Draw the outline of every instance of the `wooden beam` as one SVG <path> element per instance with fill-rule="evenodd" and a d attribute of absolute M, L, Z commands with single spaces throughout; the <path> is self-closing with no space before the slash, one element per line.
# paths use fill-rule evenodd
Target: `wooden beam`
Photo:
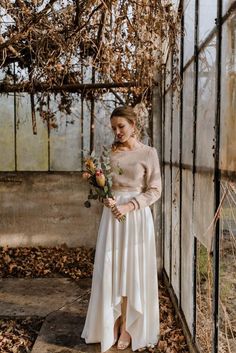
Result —
<path fill-rule="evenodd" d="M 80 84 L 82 83 L 65 84 L 60 86 L 58 85 L 50 85 L 46 83 L 34 83 L 33 86 L 31 82 L 27 82 L 16 84 L 9 84 L 3 83 L 5 82 L 0 83 L 0 93 L 29 92 L 27 93 L 46 92 L 52 92 L 59 93 L 63 91 L 68 92 L 76 93 L 77 92 L 83 92 L 87 90 L 91 90 L 117 88 L 122 88 L 139 86 L 139 83 L 136 81 L 132 81 L 130 82 L 114 82 L 102 83 Z"/>

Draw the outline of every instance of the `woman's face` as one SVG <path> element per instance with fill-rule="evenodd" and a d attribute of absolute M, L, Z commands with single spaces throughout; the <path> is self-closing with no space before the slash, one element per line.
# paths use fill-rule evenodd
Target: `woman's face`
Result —
<path fill-rule="evenodd" d="M 131 136 L 134 130 L 134 124 L 128 121 L 126 118 L 122 117 L 112 117 L 111 122 L 111 126 L 117 140 L 122 143 L 126 142 Z"/>

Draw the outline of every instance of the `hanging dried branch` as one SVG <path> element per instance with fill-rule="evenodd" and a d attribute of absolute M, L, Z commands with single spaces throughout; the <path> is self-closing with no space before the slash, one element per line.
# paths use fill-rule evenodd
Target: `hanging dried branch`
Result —
<path fill-rule="evenodd" d="M 177 50 L 176 39 L 179 29 L 179 18 L 172 8 L 171 2 L 166 0 L 88 0 L 84 1 L 78 0 L 35 0 L 31 1 L 25 0 L 0 0 L 0 20 L 1 24 L 0 51 L 0 65 L 5 73 L 3 80 L 4 87 L 9 91 L 10 86 L 16 92 L 19 85 L 28 87 L 27 91 L 36 92 L 38 87 L 46 85 L 49 91 L 51 87 L 65 87 L 65 85 L 78 85 L 91 79 L 93 67 L 96 72 L 96 83 L 107 83 L 138 82 L 130 91 L 136 100 L 143 96 L 155 82 L 154 75 L 163 67 L 163 42 L 167 40 L 171 46 Z M 13 81 L 13 65 L 15 65 L 15 75 Z M 124 89 L 119 91 L 124 93 Z"/>
<path fill-rule="evenodd" d="M 42 82 L 51 82 L 63 84 L 66 75 L 76 74 L 78 84 L 80 80 L 80 66 L 95 66 L 101 81 L 117 82 L 122 81 L 138 80 L 142 86 L 148 86 L 152 83 L 154 71 L 162 66 L 162 42 L 167 38 L 174 46 L 177 28 L 176 14 L 172 11 L 169 2 L 165 5 L 156 0 L 152 1 L 143 0 L 137 1 L 82 1 L 72 1 L 52 0 L 41 10 L 43 1 L 34 1 L 18 0 L 11 2 L 0 0 L 1 14 L 1 23 L 9 21 L 13 22 L 6 25 L 2 35 L 3 40 L 0 44 L 0 52 L 7 48 L 8 62 L 17 62 L 22 69 L 23 65 L 19 60 L 19 55 L 14 55 L 12 48 L 17 52 L 24 61 L 31 64 L 34 78 Z"/>

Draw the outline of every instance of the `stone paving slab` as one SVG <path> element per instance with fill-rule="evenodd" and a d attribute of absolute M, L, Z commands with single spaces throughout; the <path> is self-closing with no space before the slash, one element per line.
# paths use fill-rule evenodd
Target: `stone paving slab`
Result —
<path fill-rule="evenodd" d="M 66 278 L 22 279 L 13 278 L 11 279 L 0 279 L 0 317 L 16 317 L 35 316 L 46 317 L 31 353 L 96 353 L 100 352 L 100 344 L 86 344 L 81 335 L 85 320 L 89 299 L 91 287 L 91 279 L 84 279 L 77 282 Z M 112 352 L 117 352 L 116 347 L 112 347 L 107 353 Z M 128 349 L 123 352 L 132 352 Z"/>
<path fill-rule="evenodd" d="M 38 278 L 34 279 L 30 278 L 24 278 L 20 279 L 16 278 L 8 278 L 4 279 L 0 279 L 0 317 L 17 317 L 34 316 L 45 317 L 50 313 L 75 300 L 84 292 L 73 280 L 66 278 Z"/>
<path fill-rule="evenodd" d="M 31 353 L 100 353 L 100 344 L 85 344 L 85 341 L 81 337 L 82 330 L 84 325 L 91 288 L 91 280 L 81 280 L 77 283 L 83 292 L 83 294 L 75 301 L 66 305 L 58 311 L 54 312 L 48 316 L 44 322 L 38 337 Z M 116 347 L 112 347 L 107 353 L 118 352 Z M 123 353 L 130 353 L 131 349 L 127 349 Z"/>
<path fill-rule="evenodd" d="M 99 352 L 100 346 L 96 344 L 90 345 L 86 345 L 84 341 L 80 336 L 83 328 L 85 317 L 80 315 L 79 313 L 64 311 L 66 310 L 56 312 L 49 315 L 44 322 L 38 337 L 35 343 L 33 348 L 32 353 L 67 353 L 90 352 Z"/>

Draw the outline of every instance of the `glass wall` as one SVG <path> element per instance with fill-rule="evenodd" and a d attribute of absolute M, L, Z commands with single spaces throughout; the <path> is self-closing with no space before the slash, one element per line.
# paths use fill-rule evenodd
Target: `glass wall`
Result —
<path fill-rule="evenodd" d="M 109 119 L 110 115 L 116 104 L 116 99 L 113 95 L 108 93 L 103 95 L 102 99 L 97 99 L 94 105 L 94 127 L 91 126 L 91 99 L 81 99 L 81 95 L 75 93 L 71 97 L 72 103 L 70 109 L 70 113 L 59 109 L 61 98 L 59 94 L 48 94 L 44 110 L 44 114 L 40 114 L 36 104 L 35 109 L 35 124 L 33 124 L 32 115 L 32 107 L 30 94 L 24 93 L 17 93 L 8 95 L 1 95 L 0 120 L 0 127 L 1 131 L 0 138 L 0 172 L 23 171 L 78 171 L 82 170 L 82 163 L 83 155 L 90 152 L 91 144 L 91 128 L 94 134 L 93 138 L 95 151 L 100 154 L 103 146 L 111 143 L 113 138 Z M 37 101 L 36 95 L 33 100 Z M 33 132 L 33 125 L 36 127 Z"/>
<path fill-rule="evenodd" d="M 236 89 L 236 2 L 232 0 L 183 0 L 184 14 L 182 24 L 182 47 L 180 51 L 182 90 L 178 101 L 171 87 L 173 62 L 169 53 L 165 73 L 165 91 L 163 97 L 164 121 L 162 134 L 163 146 L 163 195 L 164 205 L 163 209 L 164 249 L 164 275 L 175 295 L 175 299 L 185 318 L 192 341 L 202 353 L 223 353 L 234 352 L 236 345 L 236 299 L 235 295 L 236 237 Z"/>

